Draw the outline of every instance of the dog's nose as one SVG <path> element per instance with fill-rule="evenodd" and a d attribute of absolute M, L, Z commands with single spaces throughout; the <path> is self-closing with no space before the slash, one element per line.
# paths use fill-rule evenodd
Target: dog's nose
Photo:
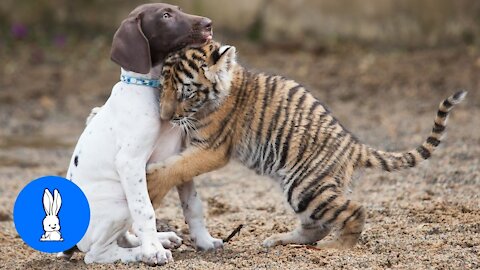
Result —
<path fill-rule="evenodd" d="M 205 28 L 207 30 L 211 30 L 212 28 L 212 20 L 208 18 L 203 18 L 200 24 L 201 24 L 201 27 Z"/>

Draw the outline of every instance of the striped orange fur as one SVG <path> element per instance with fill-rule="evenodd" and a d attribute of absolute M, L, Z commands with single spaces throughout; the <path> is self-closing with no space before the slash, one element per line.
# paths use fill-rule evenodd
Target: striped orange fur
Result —
<path fill-rule="evenodd" d="M 190 141 L 189 145 L 183 153 L 161 164 L 150 165 L 148 181 L 150 197 L 157 204 L 169 189 L 200 174 L 222 167 L 233 157 L 260 174 L 269 175 L 279 183 L 287 200 L 300 219 L 301 225 L 292 232 L 272 236 L 263 242 L 267 246 L 292 243 L 303 244 L 316 242 L 328 235 L 332 228 L 338 228 L 339 232 L 335 241 L 321 244 L 326 247 L 351 247 L 357 242 L 362 231 L 366 214 L 362 206 L 346 197 L 345 191 L 355 169 L 363 167 L 372 167 L 390 171 L 413 167 L 429 157 L 440 143 L 445 130 L 447 118 L 452 108 L 464 99 L 466 92 L 460 91 L 446 99 L 440 104 L 431 133 L 419 147 L 405 152 L 384 152 L 359 142 L 350 132 L 346 130 L 318 100 L 299 83 L 279 76 L 251 72 L 236 63 L 235 48 L 212 42 L 200 48 L 185 49 L 168 57 L 163 68 L 163 91 L 161 99 L 161 117 L 183 127 Z"/>

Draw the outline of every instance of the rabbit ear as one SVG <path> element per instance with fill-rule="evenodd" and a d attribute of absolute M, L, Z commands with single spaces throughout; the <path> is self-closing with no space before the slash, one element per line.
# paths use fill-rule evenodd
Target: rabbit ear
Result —
<path fill-rule="evenodd" d="M 45 189 L 43 197 L 43 204 L 46 215 L 50 215 L 52 211 L 52 207 L 53 199 L 52 195 L 48 189 Z"/>
<path fill-rule="evenodd" d="M 52 213 L 53 215 L 57 215 L 60 209 L 62 201 L 61 198 L 60 194 L 56 188 L 54 191 L 53 205 L 52 209 Z"/>

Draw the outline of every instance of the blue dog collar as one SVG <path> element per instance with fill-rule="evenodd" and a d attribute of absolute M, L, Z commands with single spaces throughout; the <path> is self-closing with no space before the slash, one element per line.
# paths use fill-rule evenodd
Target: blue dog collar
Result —
<path fill-rule="evenodd" d="M 145 86 L 155 88 L 159 88 L 160 84 L 160 81 L 157 79 L 151 79 L 135 77 L 125 75 L 121 75 L 120 78 L 121 81 L 125 83 L 130 84 Z"/>

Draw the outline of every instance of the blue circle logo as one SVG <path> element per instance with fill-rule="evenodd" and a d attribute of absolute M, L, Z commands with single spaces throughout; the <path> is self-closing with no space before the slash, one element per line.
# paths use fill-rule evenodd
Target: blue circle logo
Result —
<path fill-rule="evenodd" d="M 25 243 L 34 249 L 44 252 L 53 253 L 64 251 L 73 247 L 80 241 L 86 232 L 90 219 L 90 208 L 86 197 L 80 188 L 72 182 L 64 178 L 55 176 L 45 176 L 29 183 L 19 194 L 16 200 L 13 213 L 15 226 L 18 233 Z"/>

